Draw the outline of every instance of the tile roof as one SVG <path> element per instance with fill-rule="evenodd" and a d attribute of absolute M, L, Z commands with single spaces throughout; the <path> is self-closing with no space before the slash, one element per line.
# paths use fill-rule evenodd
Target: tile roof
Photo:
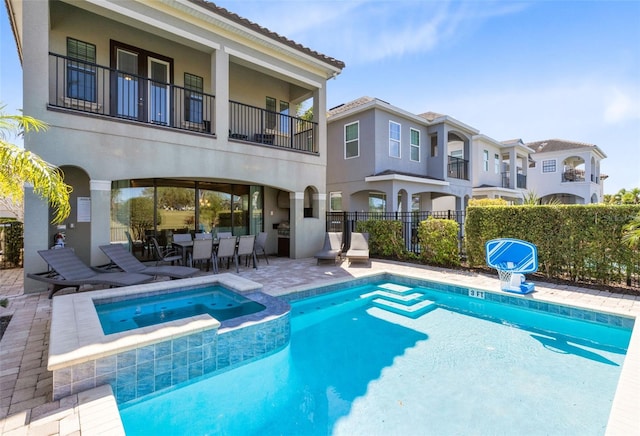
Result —
<path fill-rule="evenodd" d="M 328 110 L 328 115 L 330 116 L 339 114 L 350 110 L 357 107 L 362 106 L 373 101 L 378 99 L 376 99 L 368 96 L 364 96 L 352 101 L 334 107 Z"/>
<path fill-rule="evenodd" d="M 444 114 L 437 113 L 435 112 L 430 111 L 417 115 L 419 116 L 426 119 L 431 122 L 432 121 L 438 118 L 443 117 L 446 115 Z"/>
<path fill-rule="evenodd" d="M 322 54 L 274 32 L 234 13 L 222 7 L 218 6 L 214 3 L 203 0 L 188 0 L 192 3 L 201 6 L 214 13 L 224 17 L 249 29 L 257 32 L 271 39 L 284 44 L 288 46 L 329 64 L 337 68 L 342 69 L 346 66 L 344 62 Z"/>
<path fill-rule="evenodd" d="M 533 150 L 535 153 L 563 151 L 570 150 L 587 148 L 592 149 L 598 149 L 597 145 L 579 142 L 562 140 L 556 139 L 548 139 L 548 140 L 526 143 L 525 145 Z"/>

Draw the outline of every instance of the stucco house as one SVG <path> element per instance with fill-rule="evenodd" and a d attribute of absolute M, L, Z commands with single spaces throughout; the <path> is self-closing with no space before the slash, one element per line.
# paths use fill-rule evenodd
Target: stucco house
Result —
<path fill-rule="evenodd" d="M 24 76 L 24 112 L 49 124 L 48 132 L 26 136 L 24 146 L 65 171 L 65 181 L 73 187 L 71 215 L 62 226 L 51 226 L 48 204 L 25 189 L 25 273 L 42 271 L 47 267 L 36 252 L 50 247 L 54 233 L 65 232 L 67 242 L 84 261 L 95 266 L 106 260 L 98 245 L 125 240 L 125 230 L 141 241 L 146 235 L 169 238 L 173 232 L 230 231 L 237 235 L 268 231 L 268 251 L 274 253 L 280 245 L 290 257 L 308 257 L 321 245 L 325 224 L 327 147 L 326 138 L 326 81 L 340 74 L 345 63 L 305 47 L 211 3 L 198 0 L 117 1 L 7 0 L 6 4 L 13 27 Z M 297 118 L 295 108 L 303 102 L 313 108 L 313 121 Z M 26 290 L 35 290 L 43 285 L 25 278 Z M 278 226 L 290 229 L 281 233 L 278 241 Z"/>
<path fill-rule="evenodd" d="M 597 145 L 556 139 L 550 139 L 525 144 L 532 152 L 528 172 L 530 186 L 543 203 L 553 198 L 563 204 L 585 204 L 602 202 L 603 196 L 603 181 L 608 177 L 600 171 L 601 161 L 607 157 L 606 155 Z"/>
<path fill-rule="evenodd" d="M 417 116 L 377 98 L 363 97 L 329 109 L 327 121 L 328 162 L 327 177 L 328 206 L 330 211 L 361 211 L 365 212 L 428 211 L 433 210 L 433 201 L 442 198 L 449 198 L 456 210 L 463 210 L 472 194 L 472 185 L 475 157 L 472 148 L 473 137 L 478 134 L 477 130 L 449 116 L 429 112 Z"/>
<path fill-rule="evenodd" d="M 483 134 L 474 136 L 472 151 L 475 155 L 473 160 L 475 164 L 473 183 L 473 198 L 502 198 L 513 204 L 521 204 L 531 183 L 527 178 L 529 163 L 529 156 L 532 151 L 519 139 L 499 142 Z"/>

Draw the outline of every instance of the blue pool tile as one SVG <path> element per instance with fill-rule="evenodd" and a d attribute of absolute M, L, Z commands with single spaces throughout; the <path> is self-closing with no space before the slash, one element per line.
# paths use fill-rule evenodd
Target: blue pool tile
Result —
<path fill-rule="evenodd" d="M 183 337 L 172 340 L 172 352 L 173 354 L 185 351 L 188 349 L 188 338 L 186 337 Z"/>
<path fill-rule="evenodd" d="M 113 373 L 108 373 L 97 376 L 96 377 L 96 383 L 95 381 L 96 386 L 105 385 L 103 384 L 108 384 L 114 387 L 117 386 L 117 377 L 116 372 L 111 372 Z"/>
<path fill-rule="evenodd" d="M 65 385 L 55 386 L 53 394 L 54 398 L 59 398 L 66 397 L 72 394 L 71 389 L 71 384 L 67 384 Z"/>
<path fill-rule="evenodd" d="M 188 347 L 189 349 L 202 346 L 203 340 L 203 336 L 202 332 L 197 332 L 199 333 L 195 333 L 188 336 Z"/>
<path fill-rule="evenodd" d="M 168 388 L 172 385 L 171 380 L 171 372 L 169 371 L 170 372 L 166 372 L 159 374 L 155 375 L 155 389 L 156 391 L 162 389 Z"/>
<path fill-rule="evenodd" d="M 188 376 L 190 380 L 192 379 L 203 375 L 203 362 L 202 361 L 189 365 L 189 372 Z"/>
<path fill-rule="evenodd" d="M 155 362 L 155 373 L 159 374 L 171 371 L 172 367 L 172 356 L 168 355 L 170 356 L 166 356 L 156 359 Z"/>
<path fill-rule="evenodd" d="M 155 364 L 154 360 L 137 365 L 136 377 L 138 381 L 152 377 L 155 373 Z"/>
<path fill-rule="evenodd" d="M 153 375 L 140 379 L 139 379 L 136 385 L 136 397 L 140 397 L 144 395 L 147 395 L 155 391 L 155 377 L 156 376 Z"/>
<path fill-rule="evenodd" d="M 155 357 L 158 358 L 170 355 L 172 351 L 172 345 L 171 341 L 165 341 L 155 344 Z"/>
<path fill-rule="evenodd" d="M 187 353 L 188 355 L 188 364 L 190 365 L 197 362 L 201 362 L 203 358 L 203 350 L 201 346 L 199 347 L 189 349 Z"/>
<path fill-rule="evenodd" d="M 84 379 L 78 382 L 76 382 L 72 383 L 72 393 L 77 393 L 92 389 L 96 387 L 95 380 L 95 378 L 90 378 L 88 379 Z"/>
<path fill-rule="evenodd" d="M 184 366 L 177 368 L 172 371 L 172 384 L 175 385 L 184 382 L 188 380 L 188 375 L 189 375 L 187 366 Z"/>
<path fill-rule="evenodd" d="M 123 403 L 132 400 L 136 398 L 136 388 L 135 384 L 131 384 L 124 386 L 118 386 L 115 393 L 116 397 L 118 403 Z"/>
<path fill-rule="evenodd" d="M 203 359 L 215 359 L 217 354 L 216 350 L 217 350 L 216 344 L 214 343 L 210 343 L 212 344 L 207 344 L 203 345 L 202 349 L 203 351 Z"/>
<path fill-rule="evenodd" d="M 216 329 L 211 329 L 203 331 L 202 336 L 202 340 L 203 344 L 210 344 L 216 342 L 218 330 Z"/>
<path fill-rule="evenodd" d="M 143 347 L 137 349 L 137 362 L 138 364 L 154 360 L 155 356 L 155 345 L 151 345 Z"/>
<path fill-rule="evenodd" d="M 117 366 L 118 370 L 125 368 L 134 366 L 136 363 L 136 350 L 130 350 L 132 351 L 127 351 L 123 353 L 119 353 L 117 356 Z"/>
<path fill-rule="evenodd" d="M 203 361 L 203 372 L 204 374 L 208 374 L 213 372 L 217 370 L 217 359 L 215 358 L 205 358 Z"/>
<path fill-rule="evenodd" d="M 72 378 L 72 370 L 70 366 L 69 368 L 65 368 L 54 371 L 53 376 L 54 386 L 61 385 L 70 385 Z"/>
<path fill-rule="evenodd" d="M 136 367 L 132 366 L 127 368 L 119 369 L 116 373 L 116 381 L 118 387 L 122 387 L 128 385 L 134 385 L 137 377 L 136 371 Z"/>
<path fill-rule="evenodd" d="M 86 362 L 73 366 L 72 375 L 72 383 L 76 383 L 87 379 L 91 379 L 95 378 L 95 360 L 90 361 Z"/>
<path fill-rule="evenodd" d="M 181 368 L 185 368 L 188 364 L 188 356 L 186 351 L 185 351 L 178 353 L 174 353 L 172 356 L 172 369 L 175 370 Z"/>
<path fill-rule="evenodd" d="M 96 360 L 95 372 L 97 377 L 106 374 L 110 373 L 114 373 L 117 369 L 117 359 L 116 355 L 114 355 L 101 358 Z"/>

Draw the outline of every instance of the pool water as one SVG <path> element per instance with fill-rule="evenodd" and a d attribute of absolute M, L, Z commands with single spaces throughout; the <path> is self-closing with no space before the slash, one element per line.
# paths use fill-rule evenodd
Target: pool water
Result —
<path fill-rule="evenodd" d="M 423 288 L 411 289 L 389 283 L 381 283 L 292 303 L 291 342 L 286 349 L 269 357 L 143 400 L 121 405 L 121 415 L 127 435 L 158 434 L 298 435 L 409 434 L 564 434 L 603 435 L 632 330 L 583 321 Z"/>
<path fill-rule="evenodd" d="M 203 314 L 208 314 L 219 321 L 222 321 L 258 312 L 266 308 L 261 304 L 218 285 L 204 287 L 148 296 L 132 298 L 110 303 L 102 303 L 96 302 L 95 306 L 103 330 L 106 335 L 164 323 Z"/>

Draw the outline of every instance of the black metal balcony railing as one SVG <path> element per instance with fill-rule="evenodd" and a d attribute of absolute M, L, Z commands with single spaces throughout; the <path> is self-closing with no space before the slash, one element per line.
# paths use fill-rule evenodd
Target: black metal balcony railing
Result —
<path fill-rule="evenodd" d="M 469 161 L 464 159 L 451 156 L 448 156 L 448 177 L 453 178 L 459 179 L 468 180 L 468 167 Z"/>
<path fill-rule="evenodd" d="M 503 172 L 501 173 L 502 177 L 502 182 L 501 187 L 504 188 L 510 188 L 510 174 L 507 172 Z"/>
<path fill-rule="evenodd" d="M 49 105 L 111 117 L 209 134 L 215 134 L 213 123 L 215 96 L 192 90 L 169 83 L 158 82 L 145 77 L 51 53 L 50 54 L 50 84 Z"/>
<path fill-rule="evenodd" d="M 565 170 L 562 174 L 562 182 L 584 182 L 585 180 L 585 174 L 584 170 L 568 169 L 570 170 Z"/>
<path fill-rule="evenodd" d="M 527 187 L 527 176 L 523 174 L 517 174 L 517 188 L 526 189 Z"/>
<path fill-rule="evenodd" d="M 317 138 L 317 123 L 300 118 L 290 116 L 284 113 L 279 113 L 233 101 L 230 101 L 229 110 L 230 125 L 229 134 L 230 139 L 248 141 L 305 152 L 318 153 Z"/>

